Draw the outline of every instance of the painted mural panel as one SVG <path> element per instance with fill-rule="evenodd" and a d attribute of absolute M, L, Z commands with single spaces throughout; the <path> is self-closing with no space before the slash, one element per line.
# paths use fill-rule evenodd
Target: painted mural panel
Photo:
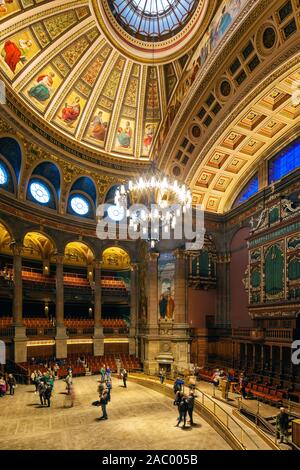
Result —
<path fill-rule="evenodd" d="M 175 256 L 171 253 L 161 253 L 158 260 L 158 293 L 159 297 L 158 302 L 158 311 L 159 319 L 168 321 L 174 319 L 174 314 L 175 306 L 174 299 L 175 277 Z"/>
<path fill-rule="evenodd" d="M 99 147 L 104 147 L 106 140 L 107 135 L 111 116 L 111 114 L 103 109 L 97 107 L 90 124 L 87 136 L 87 140 L 101 146 Z"/>
<path fill-rule="evenodd" d="M 25 65 L 29 63 L 32 58 L 38 53 L 40 49 L 33 37 L 30 29 L 26 29 L 8 38 L 4 41 L 0 43 L 0 55 L 1 67 L 7 76 L 11 79 L 13 79 L 15 75 L 19 73 Z"/>
<path fill-rule="evenodd" d="M 120 121 L 117 131 L 116 141 L 115 146 L 116 149 L 121 151 L 123 152 L 132 153 L 133 151 L 134 144 L 135 122 L 133 121 L 122 118 Z"/>
<path fill-rule="evenodd" d="M 23 96 L 30 100 L 31 104 L 41 111 L 44 111 L 51 100 L 55 92 L 61 84 L 62 80 L 61 76 L 57 73 L 51 65 L 49 65 L 40 71 L 40 73 L 26 86 L 22 92 Z"/>
<path fill-rule="evenodd" d="M 68 131 L 74 133 L 79 122 L 79 118 L 84 108 L 86 103 L 86 99 L 85 99 L 75 92 L 73 90 L 67 97 L 64 101 L 59 110 L 55 119 L 55 122 Z"/>
<path fill-rule="evenodd" d="M 143 155 L 148 157 L 151 147 L 158 125 L 158 123 L 156 123 L 146 122 L 144 130 L 143 143 Z"/>
<path fill-rule="evenodd" d="M 20 5 L 18 0 L 0 0 L 0 20 L 5 17 L 5 18 L 21 10 Z"/>

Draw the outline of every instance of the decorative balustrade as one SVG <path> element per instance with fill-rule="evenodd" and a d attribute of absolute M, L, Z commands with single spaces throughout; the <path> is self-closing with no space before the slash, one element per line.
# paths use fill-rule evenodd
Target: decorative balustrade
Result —
<path fill-rule="evenodd" d="M 292 342 L 298 336 L 297 330 L 290 328 L 281 328 L 263 329 L 255 328 L 257 329 L 251 328 L 233 328 L 233 338 L 247 339 L 254 341 L 269 341 L 288 342 Z"/>

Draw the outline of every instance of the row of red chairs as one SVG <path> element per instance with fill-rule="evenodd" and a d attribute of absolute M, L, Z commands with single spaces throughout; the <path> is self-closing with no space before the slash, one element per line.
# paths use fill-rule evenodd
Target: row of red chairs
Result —
<path fill-rule="evenodd" d="M 256 384 L 254 384 L 250 383 L 246 388 L 246 393 L 250 393 L 256 397 L 256 398 L 272 404 L 280 405 L 282 402 L 283 398 L 285 398 L 287 391 L 277 390 L 267 386 Z"/>

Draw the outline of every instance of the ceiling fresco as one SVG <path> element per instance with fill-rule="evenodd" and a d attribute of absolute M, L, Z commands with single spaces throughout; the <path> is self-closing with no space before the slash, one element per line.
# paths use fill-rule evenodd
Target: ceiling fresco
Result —
<path fill-rule="evenodd" d="M 151 42 L 142 41 L 149 49 L 151 56 L 148 62 L 143 54 L 132 56 L 125 43 L 121 48 L 116 46 L 120 42 L 106 14 L 114 2 L 86 0 L 47 1 L 37 0 L 0 0 L 0 76 L 18 95 L 30 109 L 65 136 L 93 149 L 105 152 L 111 156 L 133 159 L 149 159 L 156 131 L 167 109 L 168 103 L 183 71 L 182 50 L 170 62 L 165 51 L 163 63 L 158 64 Z M 197 22 L 198 28 L 211 12 L 207 0 L 188 2 L 181 15 L 183 30 L 190 19 Z M 181 31 L 180 24 L 176 23 L 176 34 Z M 171 16 L 178 2 L 174 1 L 172 7 Z M 163 43 L 166 52 L 171 47 L 172 39 L 168 47 Z M 158 51 L 161 45 L 155 44 Z"/>

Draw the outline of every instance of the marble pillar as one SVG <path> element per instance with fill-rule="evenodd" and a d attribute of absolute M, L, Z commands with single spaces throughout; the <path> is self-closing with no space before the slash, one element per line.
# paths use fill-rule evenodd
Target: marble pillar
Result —
<path fill-rule="evenodd" d="M 94 356 L 104 356 L 104 339 L 102 323 L 102 299 L 101 276 L 101 261 L 98 259 L 95 263 L 94 276 L 95 283 L 94 292 L 94 329 L 93 346 L 93 350 Z"/>
<path fill-rule="evenodd" d="M 23 247 L 21 243 L 16 243 L 12 245 L 13 255 L 13 277 L 14 287 L 13 310 L 14 339 L 14 361 L 18 363 L 19 362 L 27 362 L 27 344 L 26 329 L 23 324 L 23 297 L 22 274 L 22 249 Z"/>
<path fill-rule="evenodd" d="M 134 263 L 131 266 L 131 278 L 130 289 L 131 287 L 130 296 L 130 321 L 129 342 L 129 354 L 137 357 L 138 353 L 137 348 L 137 320 L 138 298 L 138 265 Z"/>
<path fill-rule="evenodd" d="M 63 267 L 64 255 L 58 253 L 56 261 L 56 336 L 55 340 L 56 342 L 56 357 L 59 359 L 67 357 L 67 340 L 66 329 L 64 323 L 64 284 Z"/>

